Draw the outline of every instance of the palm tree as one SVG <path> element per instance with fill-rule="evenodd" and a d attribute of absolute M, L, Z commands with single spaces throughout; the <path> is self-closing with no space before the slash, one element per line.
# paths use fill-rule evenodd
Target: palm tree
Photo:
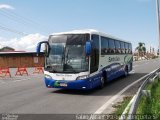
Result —
<path fill-rule="evenodd" d="M 142 57 L 146 54 L 146 50 L 145 43 L 139 42 L 138 45 L 135 50 L 139 51 L 138 52 L 138 58 L 139 56 Z"/>

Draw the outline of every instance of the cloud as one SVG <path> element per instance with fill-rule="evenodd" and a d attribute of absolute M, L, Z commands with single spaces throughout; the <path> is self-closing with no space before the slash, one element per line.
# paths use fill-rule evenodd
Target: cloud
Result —
<path fill-rule="evenodd" d="M 15 9 L 15 8 L 9 5 L 5 4 L 0 4 L 0 9 L 10 9 L 11 10 Z"/>
<path fill-rule="evenodd" d="M 0 49 L 4 47 L 5 46 L 1 44 L 1 41 L 6 40 L 4 38 L 0 37 Z"/>
<path fill-rule="evenodd" d="M 20 38 L 16 38 L 8 40 L 2 41 L 2 39 L 0 39 L 2 47 L 3 46 L 8 46 L 13 48 L 17 51 L 21 51 L 34 52 L 36 51 L 36 47 L 38 42 L 42 41 L 47 40 L 47 37 L 42 35 L 38 33 L 34 34 L 30 34 L 26 36 Z"/>
<path fill-rule="evenodd" d="M 0 44 L 0 49 L 4 47 L 4 46 Z"/>

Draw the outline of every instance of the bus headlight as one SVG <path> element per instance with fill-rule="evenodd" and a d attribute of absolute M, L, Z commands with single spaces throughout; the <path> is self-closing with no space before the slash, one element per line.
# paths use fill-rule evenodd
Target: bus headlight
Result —
<path fill-rule="evenodd" d="M 79 80 L 86 79 L 90 76 L 88 75 L 85 75 L 77 77 L 76 81 L 77 80 Z"/>
<path fill-rule="evenodd" d="M 49 79 L 53 79 L 52 78 L 50 75 L 46 75 L 45 73 L 45 78 Z"/>

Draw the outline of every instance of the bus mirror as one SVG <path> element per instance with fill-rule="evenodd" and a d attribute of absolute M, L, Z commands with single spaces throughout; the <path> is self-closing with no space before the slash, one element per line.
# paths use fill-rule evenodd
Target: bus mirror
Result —
<path fill-rule="evenodd" d="M 46 44 L 48 47 L 45 48 L 48 48 L 45 51 L 45 55 L 48 56 L 49 53 L 49 44 L 48 41 L 42 41 L 42 42 L 40 42 L 37 44 L 37 49 L 36 49 L 36 52 L 38 56 L 40 54 L 40 51 L 41 51 L 41 46 L 42 44 Z M 48 50 L 47 50 L 48 49 Z"/>
<path fill-rule="evenodd" d="M 91 45 L 90 41 L 87 41 L 85 47 L 85 51 L 87 56 L 89 56 L 91 53 Z"/>

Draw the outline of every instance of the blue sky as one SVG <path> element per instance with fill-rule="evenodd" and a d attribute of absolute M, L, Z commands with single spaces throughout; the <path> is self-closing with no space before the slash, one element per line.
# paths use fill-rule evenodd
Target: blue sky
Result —
<path fill-rule="evenodd" d="M 120 38 L 124 39 L 133 43 L 133 48 L 137 47 L 138 42 L 142 42 L 146 43 L 146 47 L 149 49 L 150 46 L 157 48 L 158 46 L 157 33 L 157 29 L 156 24 L 157 26 L 156 15 L 156 9 L 155 0 L 42 0 L 0 0 L 0 5 L 7 5 L 11 7 L 9 8 L 6 7 L 2 8 L 0 6 L 0 25 L 9 28 L 28 34 L 23 36 L 6 31 L 0 29 L 0 38 L 1 44 L 12 44 L 17 50 L 22 50 L 23 46 L 23 41 L 26 46 L 27 39 L 32 39 L 33 36 L 35 41 L 40 37 L 40 40 L 45 39 L 50 34 L 54 32 L 58 32 L 67 31 L 78 29 L 89 29 L 89 28 L 98 30 Z M 32 40 L 30 40 L 28 46 L 28 50 L 34 46 L 30 47 L 30 45 L 33 45 Z M 13 45 L 13 42 L 15 42 L 18 41 L 18 43 Z"/>

